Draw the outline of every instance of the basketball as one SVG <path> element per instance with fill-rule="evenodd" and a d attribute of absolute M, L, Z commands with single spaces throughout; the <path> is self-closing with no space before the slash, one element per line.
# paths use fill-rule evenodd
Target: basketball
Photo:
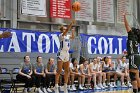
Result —
<path fill-rule="evenodd" d="M 123 54 L 127 54 L 127 53 L 126 49 L 124 52 L 123 50 Z"/>
<path fill-rule="evenodd" d="M 81 4 L 80 3 L 76 1 L 76 3 L 75 1 L 72 5 L 72 9 L 75 13 L 76 12 L 80 11 L 81 7 Z"/>

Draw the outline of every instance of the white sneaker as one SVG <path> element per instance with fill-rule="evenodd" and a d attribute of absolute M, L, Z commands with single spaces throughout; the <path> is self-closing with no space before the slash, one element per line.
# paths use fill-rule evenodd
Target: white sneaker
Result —
<path fill-rule="evenodd" d="M 77 90 L 75 86 L 76 85 L 72 85 L 72 89 L 73 91 Z"/>
<path fill-rule="evenodd" d="M 114 87 L 117 88 L 117 85 L 115 83 Z"/>
<path fill-rule="evenodd" d="M 130 83 L 126 84 L 129 86 L 127 87 L 132 87 L 132 84 Z"/>
<path fill-rule="evenodd" d="M 46 90 L 46 88 L 44 88 L 42 89 L 44 93 L 48 93 Z"/>
<path fill-rule="evenodd" d="M 26 87 L 23 91 L 24 93 L 28 93 L 27 90 L 27 89 Z"/>
<path fill-rule="evenodd" d="M 93 88 L 90 86 L 87 88 L 90 90 Z"/>
<path fill-rule="evenodd" d="M 96 85 L 95 84 L 94 89 L 98 89 L 96 90 L 101 89 L 101 88 Z"/>
<path fill-rule="evenodd" d="M 32 88 L 29 88 L 27 89 L 29 93 L 30 92 L 32 91 Z"/>
<path fill-rule="evenodd" d="M 122 84 L 122 87 L 128 87 L 124 84 Z"/>
<path fill-rule="evenodd" d="M 104 83 L 103 82 L 103 87 L 107 88 L 108 86 Z"/>
<path fill-rule="evenodd" d="M 55 91 L 55 87 L 53 87 L 51 88 L 52 92 Z"/>
<path fill-rule="evenodd" d="M 55 87 L 54 89 L 55 93 L 59 93 L 59 91 L 58 87 Z"/>
<path fill-rule="evenodd" d="M 40 93 L 43 93 L 41 89 L 39 87 L 37 91 Z"/>
<path fill-rule="evenodd" d="M 68 88 L 69 91 L 75 91 L 71 88 Z"/>
<path fill-rule="evenodd" d="M 68 85 L 67 89 L 71 91 L 72 91 L 71 87 L 72 86 Z"/>
<path fill-rule="evenodd" d="M 83 87 L 84 90 L 89 89 L 83 86 Z"/>
<path fill-rule="evenodd" d="M 53 91 L 49 88 L 47 88 L 48 93 L 49 92 L 51 92 Z"/>
<path fill-rule="evenodd" d="M 103 85 L 101 84 L 99 84 L 98 87 L 101 87 L 99 88 L 104 89 Z"/>
<path fill-rule="evenodd" d="M 79 89 L 81 90 L 85 89 L 80 85 L 79 84 Z"/>
<path fill-rule="evenodd" d="M 113 86 L 116 88 L 117 86 L 115 82 Z"/>
<path fill-rule="evenodd" d="M 64 91 L 64 86 L 60 86 L 60 91 Z"/>
<path fill-rule="evenodd" d="M 108 86 L 111 88 L 113 88 L 114 87 L 112 83 Z"/>
<path fill-rule="evenodd" d="M 67 86 L 64 86 L 64 93 L 68 93 Z"/>

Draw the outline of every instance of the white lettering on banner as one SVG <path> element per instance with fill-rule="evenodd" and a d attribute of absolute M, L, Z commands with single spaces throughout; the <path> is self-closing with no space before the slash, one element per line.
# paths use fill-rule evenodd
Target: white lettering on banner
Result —
<path fill-rule="evenodd" d="M 4 45 L 1 45 L 0 52 L 4 52 Z"/>
<path fill-rule="evenodd" d="M 122 38 L 118 38 L 119 43 L 118 47 L 119 45 L 119 54 L 122 54 Z"/>
<path fill-rule="evenodd" d="M 13 33 L 11 30 L 12 34 L 12 37 L 5 39 L 1 38 L 0 41 L 0 52 L 33 52 L 48 53 L 57 53 L 58 50 L 60 46 L 59 37 L 58 38 L 59 33 L 48 33 L 50 34 L 46 33 L 26 32 L 23 31 L 22 33 L 21 31 L 17 32 L 15 29 Z M 1 33 L 3 33 L 3 28 L 0 32 Z M 5 29 L 4 30 L 5 32 Z"/>
<path fill-rule="evenodd" d="M 113 54 L 117 54 L 117 48 L 115 48 L 115 52 L 113 53 L 113 38 L 108 38 L 109 42 L 109 54 Z"/>
<path fill-rule="evenodd" d="M 12 37 L 5 39 L 1 39 L 0 42 L 0 52 L 31 52 L 48 53 L 57 53 L 58 49 L 59 51 L 60 44 L 58 35 L 61 33 L 47 33 L 37 32 L 21 31 L 23 30 L 19 31 L 14 29 L 13 32 L 10 30 L 12 33 Z M 86 35 L 85 36 L 81 34 L 81 36 L 86 37 L 85 39 L 83 38 L 81 38 L 81 43 L 87 44 L 86 51 L 90 54 L 122 54 L 123 51 L 126 50 L 126 46 L 127 38 L 126 36 L 119 37 L 117 36 L 113 36 L 95 35 L 94 36 L 88 35 L 90 36 Z M 4 31 L 0 31 L 1 34 Z M 86 45 L 81 44 L 84 46 Z M 5 32 L 5 29 L 4 30 Z"/>
<path fill-rule="evenodd" d="M 101 37 L 98 42 L 98 46 L 99 54 L 107 54 L 108 46 L 106 39 L 103 37 Z M 104 47 L 103 49 L 102 42 L 104 42 Z M 101 51 L 104 50 L 104 53 Z"/>
<path fill-rule="evenodd" d="M 31 42 L 32 38 L 31 40 L 32 37 L 34 42 L 35 40 L 35 34 L 33 33 L 27 33 L 23 32 L 23 36 L 22 38 L 23 42 L 26 36 L 27 38 L 27 52 L 31 52 Z"/>
<path fill-rule="evenodd" d="M 8 51 L 9 53 L 11 49 L 14 49 L 14 52 L 21 52 L 19 45 L 19 43 L 17 37 L 16 32 L 12 32 L 12 36 L 11 40 Z"/>
<path fill-rule="evenodd" d="M 113 40 L 116 38 L 110 38 L 100 37 L 97 41 L 97 38 L 92 36 L 88 38 L 87 47 L 89 55 L 90 54 L 122 54 L 123 48 L 122 49 L 123 43 L 122 44 L 123 40 L 122 42 L 123 39 L 121 38 L 117 38 L 117 42 L 116 39 L 114 43 Z M 113 43 L 117 45 L 113 46 Z"/>
<path fill-rule="evenodd" d="M 58 36 L 55 34 L 50 35 L 52 36 L 52 38 L 53 50 L 52 52 L 54 53 L 54 48 L 57 48 L 54 46 L 55 42 L 57 47 L 59 50 L 60 45 Z"/>
<path fill-rule="evenodd" d="M 4 45 L 1 45 L 0 52 L 4 52 Z M 4 31 L 0 31 L 0 34 L 4 33 L 2 32 Z"/>
<path fill-rule="evenodd" d="M 91 49 L 92 45 L 91 43 L 92 39 L 93 39 L 95 43 L 93 44 L 96 44 L 96 38 L 94 37 L 90 37 L 89 36 L 87 45 L 88 51 L 88 53 L 91 54 L 96 54 L 97 52 L 97 51 L 96 47 L 94 53 L 92 53 L 92 47 Z"/>
<path fill-rule="evenodd" d="M 43 45 L 42 41 L 44 37 L 46 40 L 46 44 L 45 42 L 46 46 L 46 50 L 45 53 L 49 53 L 50 47 L 50 41 L 49 37 L 45 34 L 41 34 L 38 39 L 38 49 L 40 53 L 43 53 L 42 45 Z"/>

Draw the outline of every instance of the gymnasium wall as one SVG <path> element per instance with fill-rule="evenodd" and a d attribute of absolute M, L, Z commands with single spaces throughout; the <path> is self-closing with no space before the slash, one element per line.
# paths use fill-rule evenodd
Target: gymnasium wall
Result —
<path fill-rule="evenodd" d="M 58 26 L 60 26 L 60 24 L 69 24 L 71 20 L 71 19 L 54 18 L 50 18 L 49 15 L 50 17 L 49 11 L 50 13 L 49 6 L 50 8 L 49 1 L 51 0 L 46 0 L 46 5 L 47 15 L 48 17 L 40 17 L 28 15 L 23 15 L 20 10 L 21 0 L 0 0 L 0 27 L 3 28 L 9 28 L 24 29 L 33 30 L 46 31 L 54 32 L 59 31 Z M 70 56 L 74 57 L 79 58 L 80 54 L 80 50 L 81 48 L 79 43 L 77 43 L 79 38 L 79 33 L 82 33 L 90 35 L 100 34 L 104 35 L 108 35 L 127 36 L 127 34 L 124 28 L 124 25 L 120 24 L 118 24 L 116 20 L 117 12 L 116 10 L 117 6 L 117 0 L 113 0 L 114 6 L 114 11 L 115 9 L 114 16 L 115 16 L 114 23 L 110 24 L 111 23 L 101 22 L 97 22 L 96 14 L 95 9 L 96 11 L 96 0 L 93 0 L 93 5 L 94 9 L 93 10 L 94 14 L 93 16 L 95 21 L 94 22 L 82 21 L 79 20 L 75 26 L 76 28 L 76 36 L 77 40 L 73 41 L 71 47 L 76 47 L 76 51 L 78 51 Z M 19 66 L 20 63 L 23 62 L 23 58 L 26 54 L 30 55 L 31 59 L 32 64 L 33 63 L 36 61 L 36 57 L 39 55 L 43 56 L 43 63 L 45 63 L 48 59 L 50 57 L 54 57 L 56 60 L 56 54 L 35 53 L 14 53 L 10 52 L 12 53 L 0 53 L 0 66 L 3 67 L 7 67 L 10 69 L 11 69 L 16 66 L 16 67 Z M 138 0 L 132 0 L 133 2 L 133 4 L 132 4 L 135 16 L 139 19 L 138 21 L 140 22 L 139 12 L 137 12 L 140 8 L 139 9 L 140 1 Z M 97 56 L 109 56 L 107 55 L 103 55 L 92 54 L 94 55 L 87 54 L 85 50 L 81 51 L 85 53 L 83 53 L 86 57 L 91 58 Z M 115 61 L 116 59 L 119 55 L 111 55 L 113 54 L 109 55 L 112 56 Z M 134 21 L 132 25 L 136 26 L 136 22 Z M 70 0 L 73 2 L 76 0 Z M 72 17 L 74 17 L 74 14 L 72 14 Z"/>

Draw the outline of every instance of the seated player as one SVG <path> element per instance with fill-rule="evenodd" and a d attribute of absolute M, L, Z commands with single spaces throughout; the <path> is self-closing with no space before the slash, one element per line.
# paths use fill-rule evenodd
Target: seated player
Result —
<path fill-rule="evenodd" d="M 34 70 L 35 80 L 35 84 L 37 88 L 37 91 L 40 93 L 44 93 L 42 92 L 47 93 L 46 88 L 46 75 L 44 71 L 45 69 L 44 68 L 44 64 L 42 62 L 42 57 L 40 56 L 38 56 L 35 64 L 34 65 Z M 43 87 L 41 91 L 41 84 L 42 82 L 42 87 Z"/>
<path fill-rule="evenodd" d="M 74 82 L 75 79 L 78 79 L 79 87 L 80 91 L 81 90 L 85 89 L 82 87 L 82 83 L 83 85 L 85 80 L 85 75 L 83 75 L 78 72 L 79 66 L 76 58 L 72 58 L 70 66 L 70 76 L 69 80 L 70 78 L 69 82 L 70 81 L 72 86 L 71 90 L 76 90 L 76 88 Z"/>
<path fill-rule="evenodd" d="M 24 93 L 27 93 L 31 91 L 31 88 L 33 84 L 32 72 L 33 74 L 32 68 L 32 64 L 30 62 L 30 58 L 27 54 L 25 57 L 24 55 L 24 63 L 21 63 L 21 66 L 20 66 L 18 75 L 16 77 L 17 80 L 22 82 L 25 83 Z"/>
<path fill-rule="evenodd" d="M 102 71 L 102 67 L 103 63 L 101 60 L 102 58 L 98 56 L 97 59 L 98 69 L 97 70 L 100 74 L 101 72 L 102 78 L 102 83 L 104 84 L 102 84 L 105 89 L 107 87 L 105 81 L 106 83 L 106 73 Z"/>
<path fill-rule="evenodd" d="M 87 77 L 88 81 L 87 87 L 90 88 L 91 88 L 90 81 L 91 83 L 91 75 L 89 69 L 88 61 L 87 60 L 83 60 L 83 62 L 79 67 L 79 73 L 83 75 L 85 75 L 85 80 Z M 83 83 L 82 86 L 83 87 L 84 87 Z"/>
<path fill-rule="evenodd" d="M 51 84 L 52 83 L 53 83 L 52 86 L 54 87 L 55 86 L 55 82 L 53 81 L 55 81 L 56 69 L 54 62 L 54 59 L 53 58 L 49 58 L 47 65 L 45 67 L 46 79 L 47 85 L 46 83 L 47 89 L 48 92 L 52 92 L 53 91 L 49 88 Z"/>
<path fill-rule="evenodd" d="M 117 64 L 117 68 L 116 73 L 117 71 L 117 76 L 121 77 L 121 79 L 122 87 L 126 87 L 126 85 L 124 83 L 124 79 L 126 76 L 127 80 L 127 84 L 130 88 L 132 86 L 130 82 L 130 79 L 128 71 L 129 70 L 128 65 L 126 62 L 126 57 L 124 56 L 123 55 L 121 59 L 119 58 L 117 59 L 118 63 Z"/>
<path fill-rule="evenodd" d="M 115 69 L 112 62 L 111 57 L 107 56 L 109 57 L 105 57 L 103 58 L 104 60 L 103 66 L 102 69 L 103 67 L 103 72 L 105 72 L 107 76 L 107 82 L 110 87 L 117 87 L 116 84 L 116 80 L 117 78 L 116 73 L 114 69 Z M 110 83 L 110 77 L 113 76 L 114 77 L 114 81 L 112 85 L 112 83 Z"/>
<path fill-rule="evenodd" d="M 98 66 L 99 67 L 97 63 L 97 58 L 92 59 L 94 60 L 89 64 L 89 69 L 92 76 L 93 81 L 94 83 L 94 87 L 95 89 L 99 89 L 104 88 L 102 85 L 102 73 L 101 73 L 97 70 L 99 70 Z M 99 81 L 97 82 L 99 83 L 97 87 L 96 81 L 97 83 L 96 77 L 97 77 Z"/>

